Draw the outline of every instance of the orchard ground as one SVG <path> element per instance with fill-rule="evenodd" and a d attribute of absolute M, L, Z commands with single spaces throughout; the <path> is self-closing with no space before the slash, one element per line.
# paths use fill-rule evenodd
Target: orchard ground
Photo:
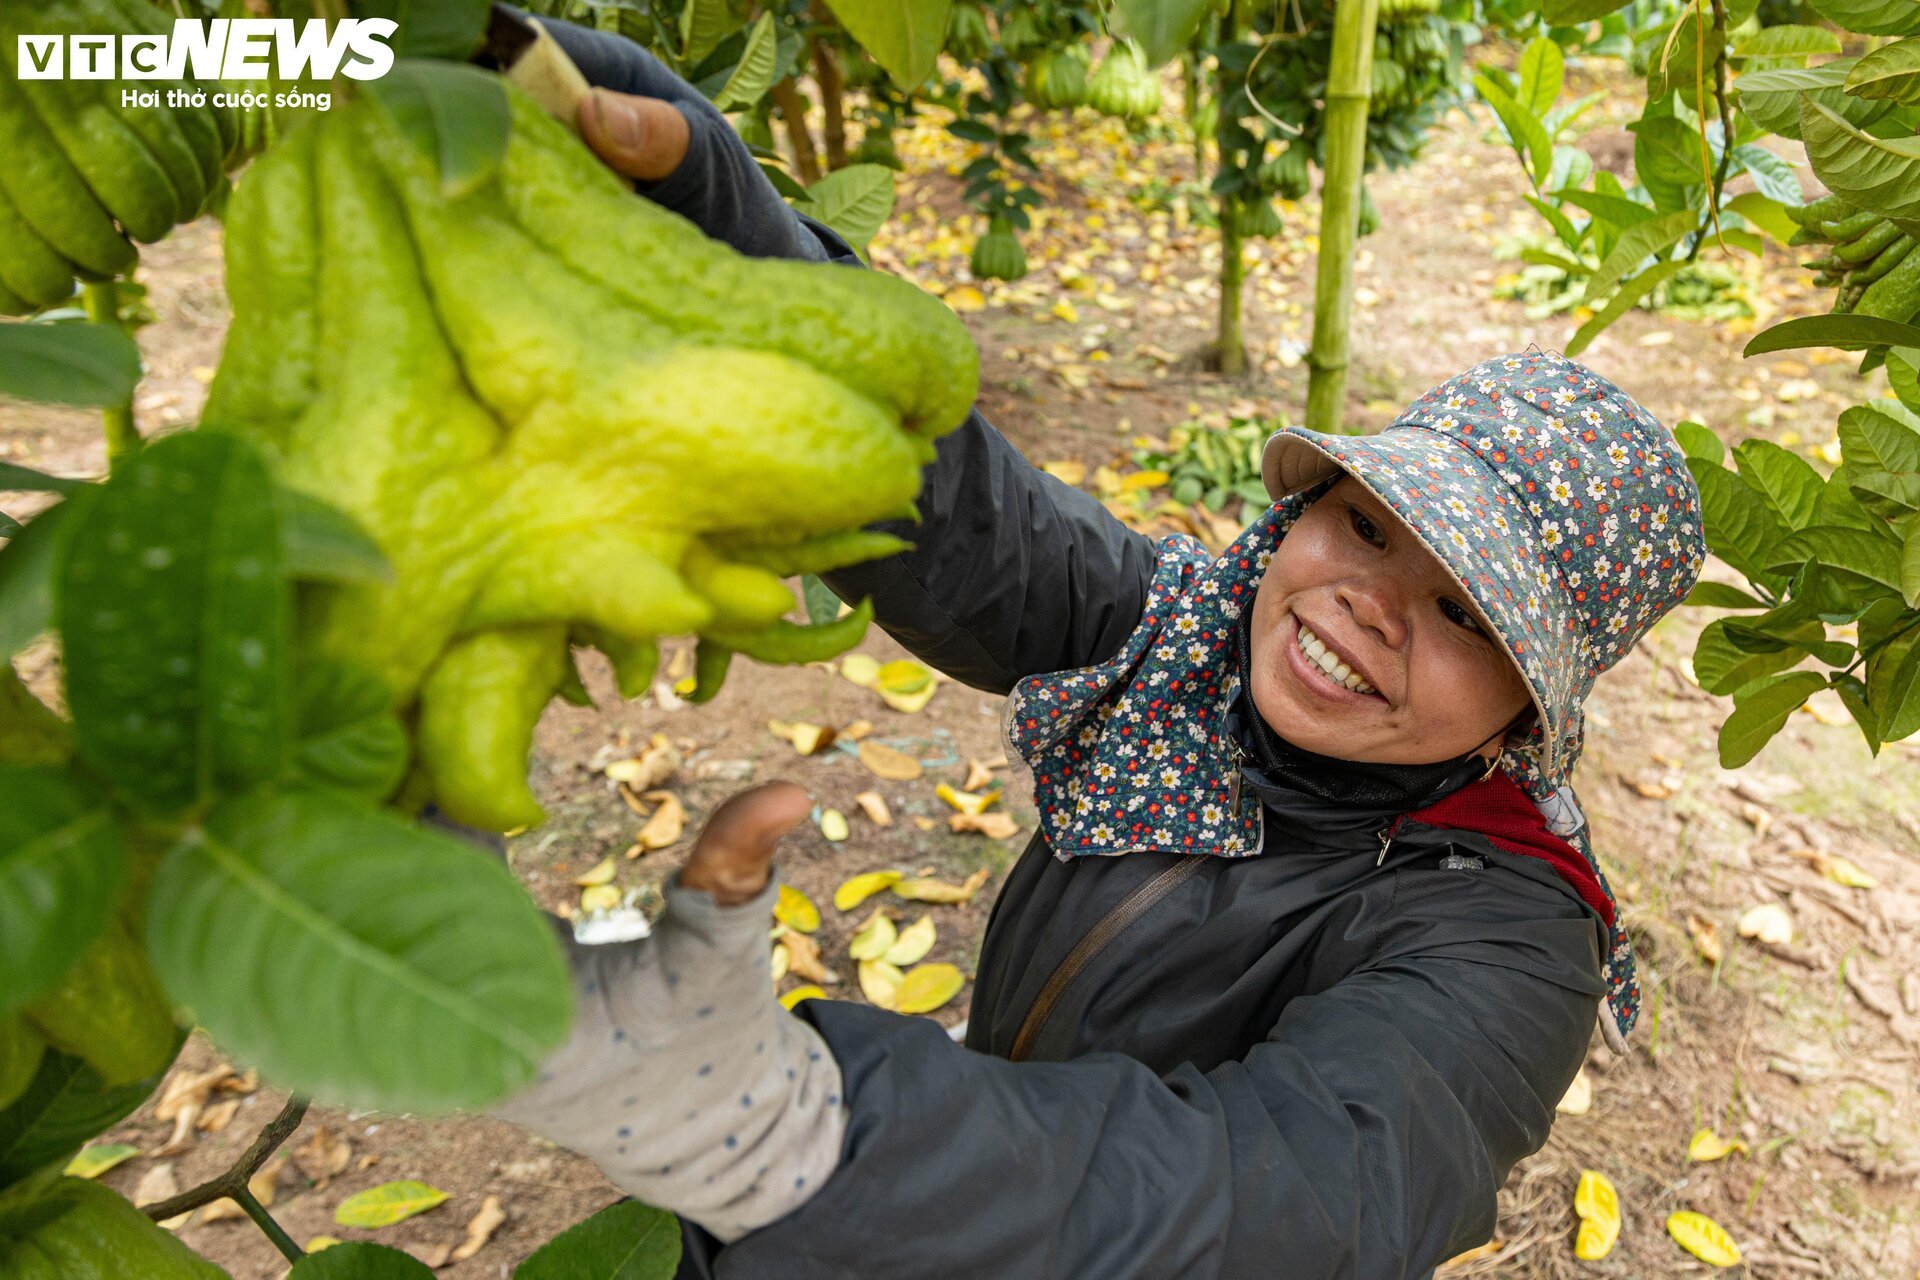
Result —
<path fill-rule="evenodd" d="M 1720 769 L 1713 735 L 1731 705 L 1692 684 L 1687 657 L 1706 616 L 1682 609 L 1598 685 L 1589 706 L 1589 744 L 1577 780 L 1644 960 L 1647 1008 L 1628 1057 L 1592 1050 L 1590 1109 L 1561 1117 L 1545 1150 L 1516 1169 L 1502 1195 L 1497 1243 L 1443 1275 L 1677 1277 L 1706 1269 L 1669 1240 L 1662 1224 L 1676 1208 L 1704 1211 L 1733 1233 L 1753 1275 L 1912 1280 L 1920 1265 L 1920 739 L 1870 757 L 1837 700 L 1816 699 L 1749 767 Z M 1212 334 L 1219 239 L 1182 216 L 1192 145 L 1182 132 L 1129 144 L 1119 127 L 1085 113 L 1046 143 L 1057 173 L 1050 215 L 1028 245 L 1035 270 L 1016 285 L 975 284 L 965 270 L 973 232 L 953 178 L 965 148 L 930 124 L 902 137 L 901 209 L 874 247 L 875 265 L 914 278 L 963 312 L 983 351 L 983 412 L 1036 462 L 1120 466 L 1136 435 L 1161 435 L 1182 421 L 1301 412 L 1314 262 L 1311 206 L 1289 214 L 1289 233 L 1257 247 L 1246 300 L 1254 374 L 1238 382 L 1202 372 L 1194 355 Z M 627 860 L 639 821 L 601 770 L 666 733 L 685 758 L 668 782 L 694 823 L 749 782 L 791 778 L 852 820 L 844 843 L 805 827 L 783 846 L 783 873 L 823 907 L 819 939 L 842 998 L 861 999 L 845 947 L 859 918 L 831 908 L 833 887 L 857 872 L 893 867 L 959 880 L 983 866 L 993 878 L 968 905 L 901 904 L 902 924 L 930 910 L 940 934 L 932 955 L 971 972 L 993 895 L 1034 825 L 1024 778 L 999 770 L 1020 835 L 1007 841 L 949 831 L 935 782 L 962 783 L 970 761 L 998 759 L 998 698 L 945 682 L 923 711 L 900 713 L 827 667 L 765 668 L 738 662 L 718 698 L 698 708 L 655 697 L 621 705 L 597 661 L 586 672 L 599 709 L 554 705 L 541 725 L 534 781 L 551 821 L 512 841 L 512 865 L 545 908 L 574 909 L 577 876 L 614 854 L 618 886 L 644 891 L 679 866 L 690 840 Z M 1498 239 L 1535 228 L 1518 167 L 1483 115 L 1454 115 L 1413 170 L 1372 179 L 1384 229 L 1360 245 L 1350 417 L 1375 428 L 1426 387 L 1493 353 L 1565 344 L 1570 319 L 1533 320 L 1492 291 L 1518 264 L 1494 259 Z M 502 1124 L 475 1118 L 425 1119 L 314 1108 L 273 1179 L 273 1211 L 294 1237 L 376 1238 L 437 1262 L 492 1195 L 507 1216 L 482 1247 L 442 1273 L 457 1280 L 499 1276 L 543 1241 L 616 1197 L 587 1162 Z M 1727 326 L 1635 311 L 1584 354 L 1667 422 L 1700 419 L 1730 444 L 1757 434 L 1820 457 L 1841 409 L 1868 394 L 1848 358 L 1822 351 L 1739 358 L 1754 321 Z M 203 399 L 226 327 L 218 226 L 203 221 L 148 252 L 142 272 L 158 321 L 139 335 L 150 371 L 136 408 L 148 434 L 190 423 Z M 181 1141 L 150 1105 L 100 1140 L 141 1148 L 104 1179 L 125 1193 L 194 1184 L 227 1167 L 284 1098 L 268 1086 L 213 1094 Z M 0 406 L 0 458 L 66 473 L 98 475 L 104 456 L 89 416 Z M 767 720 L 873 724 L 872 736 L 924 761 L 918 781 L 879 780 L 845 746 L 803 759 Z M 1606 1172 L 1619 1188 L 1626 1226 L 1613 1255 L 1594 1265 L 1572 1259 L 1572 1190 L 1583 1168 Z M 335 1226 L 333 1209 L 353 1191 L 414 1177 L 449 1193 L 436 1210 L 376 1232 Z M 286 1265 L 245 1219 L 204 1222 L 200 1213 L 178 1230 L 240 1280 L 282 1275 Z M 1750 277 L 1759 320 L 1826 310 L 1788 254 L 1775 248 Z M 1736 918 L 1763 902 L 1783 906 L 1796 926 L 1790 945 L 1765 947 L 1737 936 Z M 1748 1148 L 1711 1164 L 1688 1160 L 1689 1138 L 1705 1127 Z M 1631 152 L 1615 118 L 1581 140 L 1603 165 Z M 1878 883 L 1857 889 L 1824 877 L 1812 854 L 1844 855 Z M 178 1080 L 221 1064 L 218 1049 L 196 1036 L 174 1071 Z M 856 794 L 881 791 L 894 818 L 884 830 L 859 813 Z M 876 630 L 859 650 L 884 661 L 905 654 Z M 39 651 L 22 665 L 44 691 L 52 656 Z M 970 987 L 934 1017 L 951 1026 L 963 1017 Z M 1701 955 L 1710 929 L 1723 956 L 1716 966 Z M 926 1207 L 900 1205 L 903 1231 Z"/>

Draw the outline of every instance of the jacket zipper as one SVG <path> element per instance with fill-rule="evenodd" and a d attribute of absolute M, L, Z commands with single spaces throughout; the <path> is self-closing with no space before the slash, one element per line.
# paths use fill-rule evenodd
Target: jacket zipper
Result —
<path fill-rule="evenodd" d="M 1204 855 L 1182 855 L 1179 860 L 1127 895 L 1081 939 L 1050 977 L 1024 1019 L 1008 1057 L 1012 1061 L 1024 1061 L 1067 987 L 1115 937 L 1186 879 L 1197 873 L 1205 859 Z"/>

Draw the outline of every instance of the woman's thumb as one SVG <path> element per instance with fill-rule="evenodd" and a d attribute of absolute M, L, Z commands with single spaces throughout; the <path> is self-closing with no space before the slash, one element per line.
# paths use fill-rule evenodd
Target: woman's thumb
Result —
<path fill-rule="evenodd" d="M 671 175 L 686 157 L 691 135 L 686 118 L 673 105 L 663 100 L 622 94 L 598 88 L 579 107 L 579 125 L 582 138 L 601 159 L 620 174 L 645 181 L 658 181 Z"/>
<path fill-rule="evenodd" d="M 812 805 L 807 792 L 796 784 L 781 782 L 757 787 L 732 796 L 709 817 L 679 878 L 683 887 L 708 891 L 720 906 L 736 905 L 751 899 L 765 888 L 776 842 L 806 818 Z"/>

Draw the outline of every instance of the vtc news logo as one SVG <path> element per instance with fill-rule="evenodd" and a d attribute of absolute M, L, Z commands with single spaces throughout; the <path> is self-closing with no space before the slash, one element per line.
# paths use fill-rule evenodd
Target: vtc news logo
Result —
<path fill-rule="evenodd" d="M 395 56 L 387 43 L 399 25 L 390 19 L 347 19 L 330 25 L 324 20 L 297 22 L 287 19 L 178 19 L 170 35 L 19 35 L 16 66 L 21 80 L 264 80 L 269 78 L 329 80 L 340 74 L 359 81 L 379 79 L 392 69 Z"/>

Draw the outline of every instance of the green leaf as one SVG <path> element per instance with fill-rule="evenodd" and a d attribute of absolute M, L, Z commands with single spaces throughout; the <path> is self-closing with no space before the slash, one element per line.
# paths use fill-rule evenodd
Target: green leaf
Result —
<path fill-rule="evenodd" d="M 1802 201 L 1802 190 L 1798 177 L 1788 162 L 1770 150 L 1755 144 L 1747 144 L 1735 147 L 1731 159 L 1751 176 L 1759 193 L 1787 205 L 1799 205 Z"/>
<path fill-rule="evenodd" d="M 1872 100 L 1888 100 L 1910 106 L 1920 106 L 1920 38 L 1909 38 L 1883 47 L 1862 57 L 1847 76 L 1846 89 L 1850 94 Z"/>
<path fill-rule="evenodd" d="M 53 625 L 55 567 L 64 555 L 66 533 L 77 520 L 77 515 L 98 495 L 98 488 L 87 486 L 56 506 L 44 510 L 0 548 L 0 661 L 5 661 Z"/>
<path fill-rule="evenodd" d="M 122 1086 L 107 1086 L 96 1071 L 80 1059 L 49 1048 L 24 1094 L 0 1111 L 0 1186 L 6 1186 L 48 1166 L 65 1163 L 85 1142 L 112 1127 L 140 1106 L 156 1089 L 172 1062 L 145 1079 Z M 187 1032 L 178 1033 L 182 1044 Z"/>
<path fill-rule="evenodd" d="M 1836 113 L 1810 98 L 1802 99 L 1801 131 L 1811 166 L 1824 185 L 1859 210 L 1881 214 L 1908 233 L 1920 235 L 1920 137 L 1881 139 L 1860 131 Z"/>
<path fill-rule="evenodd" d="M 779 165 L 762 161 L 759 166 L 780 195 L 791 202 L 804 203 L 808 198 L 807 189 L 795 180 Z"/>
<path fill-rule="evenodd" d="M 93 1179 L 109 1171 L 133 1156 L 140 1154 L 140 1148 L 129 1144 L 93 1144 L 85 1147 L 68 1162 L 63 1171 L 65 1175 L 86 1179 Z"/>
<path fill-rule="evenodd" d="M 1736 465 L 1749 486 L 1760 494 L 1792 530 L 1804 529 L 1812 523 L 1817 498 L 1826 481 L 1804 457 L 1769 440 L 1751 438 L 1734 449 Z"/>
<path fill-rule="evenodd" d="M 1549 26 L 1571 26 L 1606 17 L 1624 7 L 1624 0 L 1543 0 L 1541 7 L 1541 16 Z"/>
<path fill-rule="evenodd" d="M 1820 315 L 1785 321 L 1762 331 L 1749 341 L 1742 354 L 1747 357 L 1789 349 L 1828 346 L 1849 350 L 1858 350 L 1879 346 L 1920 346 L 1920 327 L 1872 317 L 1853 315 Z"/>
<path fill-rule="evenodd" d="M 846 31 L 886 70 L 900 89 L 907 90 L 918 86 L 933 70 L 947 30 L 952 0 L 828 0 L 828 6 Z"/>
<path fill-rule="evenodd" d="M 1906 537 L 1901 555 L 1900 570 L 1900 588 L 1903 600 L 1909 607 L 1920 608 L 1920 527 L 1916 527 Z"/>
<path fill-rule="evenodd" d="M 1617 320 L 1660 284 L 1688 265 L 1677 261 L 1661 263 L 1623 283 L 1608 304 L 1578 329 L 1567 345 L 1565 353 L 1569 358 L 1579 354 L 1606 328 Z"/>
<path fill-rule="evenodd" d="M 0 765 L 0 1016 L 4 1016 L 53 987 L 97 937 L 111 915 L 129 864 L 123 833 L 93 793 L 61 770 Z"/>
<path fill-rule="evenodd" d="M 1589 278 L 1583 300 L 1590 306 L 1648 258 L 1661 256 L 1698 225 L 1698 216 L 1691 210 L 1682 210 L 1641 223 L 1625 230 L 1593 276 Z"/>
<path fill-rule="evenodd" d="M 1563 203 L 1574 205 L 1598 220 L 1622 231 L 1659 217 L 1657 211 L 1648 206 L 1623 197 L 1577 191 L 1567 191 L 1558 194 Z"/>
<path fill-rule="evenodd" d="M 632 1200 L 623 1200 L 604 1209 L 550 1240 L 515 1269 L 512 1280 L 674 1280 L 682 1256 L 682 1233 L 675 1215 Z"/>
<path fill-rule="evenodd" d="M 870 240 L 891 214 L 895 199 L 894 173 L 889 167 L 876 164 L 854 164 L 826 175 L 807 190 L 809 201 L 801 210 L 837 232 L 864 257 Z"/>
<path fill-rule="evenodd" d="M 809 620 L 812 624 L 819 625 L 832 621 L 838 617 L 842 602 L 818 576 L 810 574 L 803 576 L 802 583 L 803 604 Z"/>
<path fill-rule="evenodd" d="M 449 1197 L 446 1193 L 417 1180 L 400 1180 L 380 1184 L 347 1197 L 335 1208 L 334 1221 L 339 1225 L 369 1229 L 389 1226 L 435 1208 Z"/>
<path fill-rule="evenodd" d="M 1191 43 L 1210 7 L 1209 0 L 1116 0 L 1111 15 L 1113 34 L 1133 37 L 1141 45 L 1148 69 L 1155 69 L 1177 56 Z"/>
<path fill-rule="evenodd" d="M 1510 143 L 1520 156 L 1536 189 L 1547 179 L 1552 167 L 1552 144 L 1543 125 L 1535 114 L 1511 95 L 1493 78 L 1483 72 L 1475 74 L 1474 83 L 1481 96 L 1493 110 L 1504 128 Z"/>
<path fill-rule="evenodd" d="M 1597 91 L 1565 103 L 1541 113 L 1542 122 L 1550 137 L 1557 140 L 1582 116 L 1594 106 L 1606 99 L 1607 95 L 1604 91 Z"/>
<path fill-rule="evenodd" d="M 1682 603 L 1688 606 L 1708 607 L 1727 609 L 1764 609 L 1768 607 L 1765 602 L 1731 585 L 1712 581 L 1699 581 Z"/>
<path fill-rule="evenodd" d="M 1889 645 L 1877 667 L 1870 660 L 1868 685 L 1873 704 L 1878 713 L 1879 737 L 1884 741 L 1899 741 L 1920 730 L 1920 636 L 1909 636 L 1906 640 Z"/>
<path fill-rule="evenodd" d="M 1536 37 L 1525 47 L 1520 58 L 1518 92 L 1514 95 L 1518 104 L 1526 108 L 1536 117 L 1543 117 L 1553 106 L 1560 94 L 1564 81 L 1564 56 L 1558 43 L 1545 37 Z"/>
<path fill-rule="evenodd" d="M 1706 184 L 1698 132 L 1672 116 L 1646 116 L 1629 126 L 1635 137 L 1634 167 L 1636 177 L 1652 198 L 1657 209 L 1664 213 L 1692 209 L 1696 201 L 1696 192 Z"/>
<path fill-rule="evenodd" d="M 384 107 L 400 132 L 435 166 L 443 194 L 451 200 L 471 193 L 493 176 L 505 155 L 511 131 L 510 107 L 504 83 L 498 76 L 464 63 L 403 59 L 382 79 L 366 82 L 361 88 Z"/>
<path fill-rule="evenodd" d="M 237 437 L 194 432 L 164 438 L 131 457 L 99 491 L 70 533 L 56 585 L 56 616 L 65 649 L 67 692 L 79 755 L 139 805 L 153 812 L 174 812 L 279 773 L 286 756 L 291 710 L 285 664 L 292 596 L 282 574 L 276 490 L 259 455 Z"/>
<path fill-rule="evenodd" d="M 689 67 L 697 65 L 736 28 L 728 0 L 686 0 L 679 22 L 683 59 Z"/>
<path fill-rule="evenodd" d="M 1920 34 L 1920 8 L 1911 0 L 1812 0 L 1812 7 L 1822 16 L 1848 31 L 1872 35 L 1905 35 Z"/>
<path fill-rule="evenodd" d="M 66 494 L 88 486 L 88 482 L 77 479 L 56 476 L 10 463 L 0 462 L 0 490 L 8 490 L 30 492 L 52 492 Z"/>
<path fill-rule="evenodd" d="M 1857 469 L 1874 469 L 1900 474 L 1920 474 L 1920 418 L 1893 402 L 1883 401 L 1851 407 L 1841 414 L 1839 432 L 1844 458 Z"/>
<path fill-rule="evenodd" d="M 1920 349 L 1901 347 L 1890 352 L 1886 366 L 1889 386 L 1903 406 L 1915 412 L 1920 412 Z"/>
<path fill-rule="evenodd" d="M 403 725 L 391 707 L 389 690 L 375 675 L 344 662 L 310 659 L 304 664 L 297 680 L 298 736 L 292 763 L 297 777 L 315 785 L 336 788 L 374 803 L 384 799 L 397 787 L 409 763 L 411 745 Z"/>
<path fill-rule="evenodd" d="M 1674 429 L 1676 440 L 1681 446 L 1684 455 L 1689 458 L 1702 460 L 1718 468 L 1724 463 L 1726 456 L 1725 446 L 1713 432 L 1702 424 L 1689 420 L 1677 424 Z"/>
<path fill-rule="evenodd" d="M 1792 58 L 1821 54 L 1839 54 L 1843 50 L 1838 36 L 1827 28 L 1792 24 L 1783 24 L 1759 29 L 1741 38 L 1732 50 L 1735 57 Z"/>
<path fill-rule="evenodd" d="M 1756 192 L 1744 192 L 1732 198 L 1725 207 L 1766 233 L 1783 246 L 1793 235 L 1797 226 L 1787 214 L 1785 205 Z"/>
<path fill-rule="evenodd" d="M 386 18 L 397 22 L 398 28 L 391 39 L 391 48 L 399 59 L 446 59 L 463 63 L 478 50 L 490 13 L 490 0 L 353 0 L 352 16 L 363 19 Z"/>
<path fill-rule="evenodd" d="M 1792 572 L 1809 559 L 1816 559 L 1829 570 L 1849 574 L 1897 592 L 1900 588 L 1900 547 L 1878 534 L 1856 529 L 1815 526 L 1794 533 L 1776 543 L 1766 558 L 1769 570 Z"/>
<path fill-rule="evenodd" d="M 432 1280 L 436 1272 L 410 1254 L 387 1246 L 369 1242 L 342 1242 L 303 1257 L 287 1274 L 286 1280 Z"/>
<path fill-rule="evenodd" d="M 126 404 L 141 376 L 141 356 L 132 338 L 119 328 L 88 323 L 0 324 L 0 397 L 80 407 L 102 407 Z M 0 488 L 15 487 L 1 482 Z"/>
<path fill-rule="evenodd" d="M 1736 694 L 1736 708 L 1721 728 L 1719 735 L 1719 756 L 1723 768 L 1737 768 L 1751 760 L 1784 725 L 1789 717 L 1814 693 L 1827 686 L 1827 677 L 1815 672 L 1793 672 L 1764 678 Z"/>
<path fill-rule="evenodd" d="M 1857 60 L 1845 57 L 1810 68 L 1779 68 L 1747 73 L 1737 78 L 1733 84 L 1741 109 L 1765 130 L 1793 139 L 1801 139 L 1801 102 L 1804 95 L 1842 114 L 1850 122 L 1864 128 L 1885 115 L 1892 108 L 1892 103 L 1870 101 L 1849 95 L 1845 89 L 1846 80 Z"/>
<path fill-rule="evenodd" d="M 1818 499 L 1814 524 L 1830 527 L 1847 527 L 1873 531 L 1884 529 L 1884 521 L 1868 512 L 1852 489 L 1856 479 L 1855 469 L 1844 461 L 1832 472 Z"/>
<path fill-rule="evenodd" d="M 287 575 L 293 579 L 349 585 L 392 581 L 393 571 L 380 548 L 352 517 L 326 502 L 296 490 L 283 489 L 281 535 Z"/>
<path fill-rule="evenodd" d="M 1529 194 L 1524 197 L 1552 227 L 1562 244 L 1569 250 L 1577 253 L 1585 237 L 1583 231 L 1574 227 L 1570 219 L 1559 209 L 1536 196 Z"/>
<path fill-rule="evenodd" d="M 21 1280 L 228 1280 L 228 1273 L 201 1258 L 118 1193 L 102 1185 L 78 1178 L 60 1177 L 44 1182 L 38 1180 L 10 1189 L 0 1200 L 0 1273 Z"/>
<path fill-rule="evenodd" d="M 568 971 L 551 929 L 503 865 L 483 851 L 332 793 L 262 790 L 217 808 L 200 838 L 183 841 L 159 866 L 148 903 L 147 936 L 152 959 L 168 989 L 224 1047 L 282 1085 L 335 1102 L 391 1110 L 437 1110 L 485 1105 L 524 1085 L 565 1035 L 571 1011 Z"/>
<path fill-rule="evenodd" d="M 1868 700 L 1867 687 L 1865 682 L 1854 676 L 1842 674 L 1833 678 L 1832 686 L 1862 732 L 1871 754 L 1877 756 L 1882 742 L 1878 735 L 1877 718 Z"/>
<path fill-rule="evenodd" d="M 778 34 L 772 13 L 764 13 L 751 27 L 740 59 L 713 102 L 722 111 L 735 110 L 751 106 L 759 101 L 773 84 L 777 68 Z"/>
<path fill-rule="evenodd" d="M 1687 461 L 1701 495 L 1705 538 L 1711 551 L 1749 579 L 1771 589 L 1779 585 L 1778 577 L 1766 568 L 1774 545 L 1788 532 L 1776 513 L 1738 474 L 1689 456 Z"/>

